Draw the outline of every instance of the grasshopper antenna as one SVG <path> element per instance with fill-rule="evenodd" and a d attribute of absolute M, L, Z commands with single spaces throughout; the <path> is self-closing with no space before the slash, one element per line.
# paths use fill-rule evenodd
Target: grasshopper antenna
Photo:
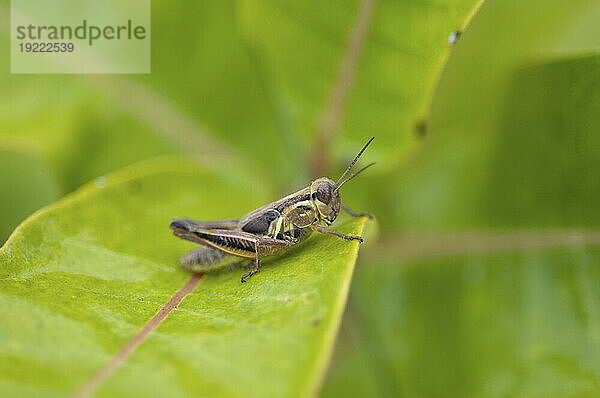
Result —
<path fill-rule="evenodd" d="M 358 171 L 348 178 L 337 185 L 335 191 L 338 191 L 342 185 L 349 181 L 361 173 L 368 168 L 376 164 L 376 162 L 372 162 Z"/>
<path fill-rule="evenodd" d="M 345 171 L 336 183 L 336 191 L 344 183 L 354 177 L 365 169 L 370 166 L 370 165 L 362 169 L 347 180 L 343 182 L 340 185 L 340 183 L 343 179 L 350 171 L 354 165 L 371 142 L 373 141 L 375 137 L 372 137 L 364 146 Z"/>

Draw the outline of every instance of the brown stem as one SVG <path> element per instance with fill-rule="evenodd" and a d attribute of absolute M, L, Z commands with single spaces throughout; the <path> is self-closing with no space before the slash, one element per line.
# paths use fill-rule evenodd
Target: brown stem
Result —
<path fill-rule="evenodd" d="M 363 0 L 358 11 L 354 25 L 350 33 L 347 47 L 338 69 L 337 76 L 317 127 L 315 143 L 310 164 L 313 176 L 319 176 L 324 175 L 328 168 L 328 161 L 330 153 L 330 149 L 343 118 L 344 108 L 356 75 L 358 63 L 364 44 L 365 39 L 368 33 L 376 0 Z"/>

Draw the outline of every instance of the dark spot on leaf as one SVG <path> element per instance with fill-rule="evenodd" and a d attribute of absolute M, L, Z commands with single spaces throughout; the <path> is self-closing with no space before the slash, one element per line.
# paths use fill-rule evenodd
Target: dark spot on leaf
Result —
<path fill-rule="evenodd" d="M 424 138 L 426 136 L 427 132 L 427 122 L 425 118 L 421 118 L 416 121 L 414 127 L 415 134 L 420 138 Z"/>
<path fill-rule="evenodd" d="M 127 187 L 131 194 L 132 193 L 138 193 L 141 191 L 142 187 L 142 185 L 140 181 L 138 180 L 133 180 L 128 183 Z"/>

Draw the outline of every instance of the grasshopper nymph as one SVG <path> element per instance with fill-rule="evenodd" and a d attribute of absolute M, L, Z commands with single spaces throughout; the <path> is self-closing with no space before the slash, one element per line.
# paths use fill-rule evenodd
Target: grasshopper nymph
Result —
<path fill-rule="evenodd" d="M 248 278 L 260 271 L 260 258 L 275 254 L 286 248 L 297 244 L 304 240 L 314 231 L 335 235 L 343 239 L 363 241 L 360 236 L 349 236 L 326 228 L 320 224 L 330 225 L 335 221 L 341 207 L 353 217 L 373 217 L 368 213 L 355 213 L 342 203 L 339 191 L 341 186 L 375 163 L 371 163 L 344 180 L 356 162 L 374 138 L 373 136 L 364 146 L 336 183 L 326 177 L 317 178 L 306 188 L 257 209 L 240 218 L 227 219 L 207 222 L 184 219 L 173 219 L 169 225 L 174 234 L 180 238 L 195 242 L 205 246 L 187 253 L 181 258 L 180 263 L 183 267 L 194 272 L 207 272 L 240 262 L 240 258 L 254 260 L 254 268 L 248 273 L 242 276 L 241 282 L 246 282 Z"/>

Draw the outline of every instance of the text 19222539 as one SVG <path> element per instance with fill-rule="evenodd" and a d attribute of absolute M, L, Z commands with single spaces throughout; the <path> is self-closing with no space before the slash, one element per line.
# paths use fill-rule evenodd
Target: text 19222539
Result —
<path fill-rule="evenodd" d="M 21 52 L 40 53 L 58 53 L 73 52 L 75 48 L 74 43 L 59 43 L 43 42 L 39 43 L 35 42 L 36 43 L 19 43 L 19 48 Z"/>

